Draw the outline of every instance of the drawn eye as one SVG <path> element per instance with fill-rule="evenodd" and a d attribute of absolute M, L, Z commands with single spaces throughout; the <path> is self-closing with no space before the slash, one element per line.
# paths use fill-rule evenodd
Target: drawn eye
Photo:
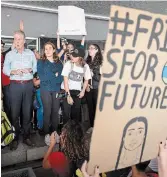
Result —
<path fill-rule="evenodd" d="M 130 136 L 133 134 L 130 132 L 127 134 Z"/>
<path fill-rule="evenodd" d="M 139 134 L 143 133 L 142 132 L 142 130 L 139 130 Z"/>

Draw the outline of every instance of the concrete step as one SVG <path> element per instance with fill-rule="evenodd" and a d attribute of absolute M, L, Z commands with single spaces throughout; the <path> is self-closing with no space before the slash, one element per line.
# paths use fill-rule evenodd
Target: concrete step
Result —
<path fill-rule="evenodd" d="M 23 143 L 22 142 L 22 136 L 20 136 L 19 141 L 18 147 L 15 151 L 11 151 L 8 146 L 1 150 L 1 166 L 3 167 L 20 163 L 35 160 L 42 159 L 44 155 L 48 148 L 45 143 L 44 140 L 44 136 L 40 136 L 37 131 L 36 133 L 31 135 L 31 139 L 34 144 L 35 142 L 35 147 L 30 147 Z M 55 147 L 55 151 L 57 151 L 59 149 L 59 145 L 56 145 Z"/>

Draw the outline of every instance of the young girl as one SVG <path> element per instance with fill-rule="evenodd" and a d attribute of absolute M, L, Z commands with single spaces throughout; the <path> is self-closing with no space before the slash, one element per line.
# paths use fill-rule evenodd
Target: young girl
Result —
<path fill-rule="evenodd" d="M 50 141 L 50 145 L 48 150 L 44 157 L 43 162 L 43 168 L 47 169 L 51 168 L 62 177 L 71 177 L 75 173 L 78 164 L 80 165 L 84 158 L 84 153 L 82 145 L 82 140 L 84 133 L 81 125 L 73 120 L 69 120 L 64 126 L 62 130 L 62 132 L 60 136 L 60 152 L 52 152 L 54 147 L 56 143 L 56 139 L 55 132 L 51 134 Z"/>
<path fill-rule="evenodd" d="M 56 130 L 57 132 L 58 124 L 58 112 L 60 105 L 60 101 L 58 98 L 58 93 L 60 92 L 60 88 L 62 80 L 62 78 L 61 74 L 63 66 L 58 57 L 55 50 L 55 46 L 52 42 L 47 42 L 44 46 L 44 54 L 42 60 L 38 60 L 37 69 L 40 81 L 40 85 L 41 97 L 43 105 L 44 113 L 44 117 L 43 126 L 44 134 L 49 134 L 50 132 L 50 124 L 51 126 L 51 132 L 55 131 Z"/>
<path fill-rule="evenodd" d="M 89 116 L 91 127 L 93 127 L 94 123 L 95 115 L 97 100 L 98 92 L 98 88 L 101 76 L 101 68 L 103 60 L 103 59 L 99 45 L 93 44 L 89 46 L 88 52 L 87 63 L 89 66 L 91 70 L 92 75 L 92 79 L 89 84 L 86 90 L 87 91 L 86 93 L 87 105 L 88 103 Z"/>
<path fill-rule="evenodd" d="M 70 54 L 70 61 L 69 61 L 65 64 L 62 72 L 62 76 L 64 76 L 64 81 L 61 86 L 62 89 L 64 89 L 68 96 L 67 95 L 67 99 L 64 100 L 63 106 L 64 110 L 63 111 L 64 115 L 63 117 L 65 123 L 71 116 L 71 119 L 75 119 L 77 121 L 81 121 L 81 115 L 80 111 L 81 107 L 81 99 L 84 95 L 85 94 L 85 90 L 88 84 L 88 80 L 91 79 L 91 75 L 89 67 L 87 64 L 86 65 L 83 58 L 84 56 L 84 50 L 80 48 L 73 50 Z M 84 79 L 84 84 L 83 81 L 83 77 Z"/>

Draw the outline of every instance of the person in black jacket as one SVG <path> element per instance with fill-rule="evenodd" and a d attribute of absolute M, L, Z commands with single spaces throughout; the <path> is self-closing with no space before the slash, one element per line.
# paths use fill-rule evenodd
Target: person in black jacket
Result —
<path fill-rule="evenodd" d="M 91 44 L 89 47 L 88 52 L 87 63 L 89 66 L 91 70 L 92 78 L 93 79 L 89 80 L 89 84 L 86 90 L 86 97 L 88 106 L 89 114 L 90 124 L 92 128 L 94 124 L 95 115 L 97 100 L 98 92 L 98 88 L 101 76 L 101 68 L 103 60 L 103 59 L 100 48 L 97 44 Z"/>

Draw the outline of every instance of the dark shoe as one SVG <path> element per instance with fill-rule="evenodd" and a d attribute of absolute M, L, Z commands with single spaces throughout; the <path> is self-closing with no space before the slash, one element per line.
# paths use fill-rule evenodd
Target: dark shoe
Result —
<path fill-rule="evenodd" d="M 16 150 L 18 147 L 18 141 L 14 140 L 15 141 L 11 142 L 10 146 L 9 144 L 10 150 Z"/>
<path fill-rule="evenodd" d="M 30 139 L 24 139 L 23 142 L 25 144 L 29 146 L 35 147 L 34 146 L 36 145 L 33 143 L 32 142 Z"/>
<path fill-rule="evenodd" d="M 41 129 L 39 129 L 38 132 L 40 136 L 45 136 L 46 135 L 45 132 Z"/>

